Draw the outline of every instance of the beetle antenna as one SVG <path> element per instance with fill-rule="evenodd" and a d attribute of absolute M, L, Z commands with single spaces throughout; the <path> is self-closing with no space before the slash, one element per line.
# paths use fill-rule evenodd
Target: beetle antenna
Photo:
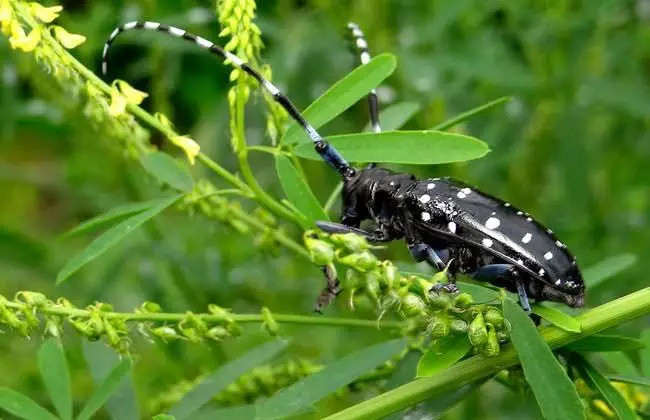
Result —
<path fill-rule="evenodd" d="M 312 125 L 308 123 L 292 102 L 273 84 L 240 58 L 205 38 L 192 34 L 182 29 L 156 22 L 144 21 L 132 21 L 114 29 L 105 43 L 102 56 L 102 73 L 106 77 L 108 64 L 107 57 L 109 48 L 120 33 L 136 29 L 157 31 L 192 42 L 204 49 L 220 57 L 227 63 L 248 74 L 258 81 L 262 88 L 272 95 L 273 99 L 286 110 L 293 119 L 297 122 L 313 141 L 316 151 L 324 161 L 337 170 L 345 180 L 350 179 L 356 172 L 332 145 L 328 143 L 316 130 Z"/>
<path fill-rule="evenodd" d="M 367 63 L 372 59 L 368 49 L 368 45 L 364 34 L 359 25 L 353 22 L 349 22 L 347 26 L 351 33 L 353 39 L 353 43 L 359 55 L 360 61 L 362 65 Z M 368 100 L 369 112 L 371 124 L 371 128 L 373 132 L 378 133 L 382 131 L 379 120 L 378 105 L 378 99 L 376 89 L 373 87 L 368 96 Z M 370 163 L 367 168 L 372 168 L 376 166 L 376 163 Z"/>

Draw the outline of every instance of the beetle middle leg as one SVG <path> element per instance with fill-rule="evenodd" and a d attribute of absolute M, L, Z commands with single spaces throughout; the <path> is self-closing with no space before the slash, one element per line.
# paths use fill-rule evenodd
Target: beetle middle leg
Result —
<path fill-rule="evenodd" d="M 512 280 L 516 287 L 519 298 L 520 304 L 526 313 L 530 315 L 532 312 L 524 283 L 515 266 L 510 264 L 490 264 L 481 267 L 470 275 L 480 280 L 490 281 L 500 278 L 506 277 Z"/>
<path fill-rule="evenodd" d="M 449 253 L 447 250 L 435 250 L 429 245 L 422 243 L 408 244 L 408 249 L 415 261 L 420 262 L 425 261 L 430 265 L 440 271 L 444 270 L 446 265 L 445 261 L 442 259 L 448 259 Z M 442 290 L 451 293 L 455 293 L 459 291 L 452 277 L 448 277 L 448 282 L 443 284 L 438 284 L 434 285 L 431 291 L 438 293 Z"/>

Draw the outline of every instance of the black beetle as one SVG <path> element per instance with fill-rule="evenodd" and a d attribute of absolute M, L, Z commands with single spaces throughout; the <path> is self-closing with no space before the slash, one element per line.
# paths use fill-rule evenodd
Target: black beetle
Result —
<path fill-rule="evenodd" d="M 270 82 L 238 57 L 206 39 L 189 33 L 182 29 L 155 22 L 130 22 L 114 30 L 104 46 L 102 68 L 104 75 L 107 70 L 107 55 L 110 45 L 121 32 L 133 29 L 155 30 L 193 42 L 226 60 L 256 79 L 309 135 L 322 159 L 338 171 L 344 181 L 343 198 L 343 211 L 341 223 L 317 222 L 321 229 L 333 233 L 355 232 L 373 241 L 383 242 L 404 238 L 411 253 L 417 261 L 425 261 L 438 269 L 449 265 L 450 282 L 435 288 L 453 292 L 457 290 L 453 280 L 454 273 L 464 273 L 519 294 L 522 307 L 530 313 L 528 298 L 561 302 L 574 307 L 583 306 L 585 286 L 575 259 L 551 231 L 534 220 L 526 213 L 499 199 L 481 192 L 458 181 L 446 178 L 417 180 L 413 175 L 393 172 L 373 165 L 361 170 L 354 169 L 304 118 L 291 101 Z M 361 53 L 362 65 L 370 59 L 363 33 L 356 24 L 350 24 L 349 28 Z M 370 113 L 373 130 L 380 131 L 375 91 L 369 94 Z M 339 293 L 338 282 L 325 270 L 329 282 L 325 292 L 333 296 Z M 372 220 L 377 227 L 372 233 L 358 228 L 363 220 Z"/>

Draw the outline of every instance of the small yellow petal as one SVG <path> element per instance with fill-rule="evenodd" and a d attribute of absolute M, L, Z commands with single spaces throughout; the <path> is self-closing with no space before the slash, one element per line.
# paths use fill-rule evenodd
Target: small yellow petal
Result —
<path fill-rule="evenodd" d="M 111 91 L 111 101 L 108 112 L 111 116 L 115 117 L 124 114 L 127 104 L 127 100 L 114 86 Z"/>
<path fill-rule="evenodd" d="M 59 26 L 55 26 L 54 29 L 55 36 L 64 47 L 68 49 L 72 49 L 82 44 L 86 40 L 86 36 L 76 34 L 72 34 L 68 32 L 63 28 Z"/>
<path fill-rule="evenodd" d="M 27 36 L 20 24 L 13 20 L 11 28 L 11 33 L 10 44 L 13 49 L 19 49 L 25 52 L 30 52 L 34 50 L 40 41 L 41 37 L 40 29 L 37 27 L 31 30 L 31 31 Z"/>
<path fill-rule="evenodd" d="M 32 14 L 37 18 L 43 22 L 49 23 L 56 19 L 59 15 L 59 13 L 63 10 L 62 6 L 45 7 L 38 3 L 33 2 L 29 4 L 29 6 Z"/>
<path fill-rule="evenodd" d="M 130 86 L 127 82 L 121 80 L 117 80 L 116 83 L 119 89 L 126 98 L 128 102 L 132 104 L 139 105 L 149 95 L 146 93 L 138 90 Z"/>
<path fill-rule="evenodd" d="M 198 154 L 200 150 L 200 146 L 192 139 L 188 136 L 179 136 L 181 135 L 171 138 L 172 142 L 183 150 L 187 156 L 191 164 L 194 165 L 195 161 L 195 158 Z"/>
<path fill-rule="evenodd" d="M 10 22 L 12 17 L 12 9 L 10 5 L 8 0 L 0 0 L 0 23 L 4 24 Z"/>

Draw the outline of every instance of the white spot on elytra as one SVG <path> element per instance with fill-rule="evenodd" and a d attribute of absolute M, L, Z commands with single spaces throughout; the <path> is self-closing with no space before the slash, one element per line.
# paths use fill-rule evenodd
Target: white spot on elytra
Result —
<path fill-rule="evenodd" d="M 471 193 L 473 191 L 469 188 L 466 187 L 460 190 L 467 195 Z"/>
<path fill-rule="evenodd" d="M 543 275 L 545 274 L 545 270 L 544 269 L 540 269 L 538 273 L 540 274 L 538 275 Z"/>
<path fill-rule="evenodd" d="M 448 224 L 448 228 L 450 232 L 455 233 L 457 227 L 455 222 L 449 222 Z"/>
<path fill-rule="evenodd" d="M 532 222 L 533 219 L 529 217 L 528 218 L 527 216 L 526 221 L 531 222 Z"/>
<path fill-rule="evenodd" d="M 555 282 L 555 285 L 559 285 L 561 283 L 561 279 L 557 279 Z"/>
<path fill-rule="evenodd" d="M 430 201 L 431 197 L 427 194 L 423 194 L 425 195 L 420 196 L 419 201 L 424 204 Z"/>
<path fill-rule="evenodd" d="M 510 207 L 511 205 L 511 204 L 507 202 L 505 203 L 504 204 L 505 207 Z"/>
<path fill-rule="evenodd" d="M 465 198 L 466 198 L 466 194 L 461 191 L 460 190 L 457 194 L 457 197 L 462 199 Z"/>
<path fill-rule="evenodd" d="M 482 241 L 482 244 L 486 247 L 491 247 L 493 245 L 493 241 L 492 240 L 488 238 L 484 238 Z"/>
<path fill-rule="evenodd" d="M 430 190 L 435 188 L 435 184 L 433 183 L 428 183 L 427 186 L 427 190 Z"/>
<path fill-rule="evenodd" d="M 560 241 L 558 239 L 555 243 L 558 247 L 563 248 L 566 246 Z"/>
<path fill-rule="evenodd" d="M 551 260 L 553 258 L 553 254 L 549 251 L 544 254 L 544 258 L 547 260 Z"/>
<path fill-rule="evenodd" d="M 545 231 L 549 234 L 553 234 L 553 232 L 550 228 Z"/>
<path fill-rule="evenodd" d="M 521 216 L 522 214 L 523 216 L 523 212 L 521 211 L 517 211 L 517 213 L 516 214 Z"/>
<path fill-rule="evenodd" d="M 500 220 L 499 219 L 494 217 L 491 217 L 486 220 L 485 225 L 488 229 L 494 229 L 498 228 L 500 224 Z"/>
<path fill-rule="evenodd" d="M 531 233 L 527 233 L 522 237 L 521 241 L 522 243 L 526 243 L 525 244 L 530 242 L 532 238 L 532 234 Z"/>
<path fill-rule="evenodd" d="M 523 263 L 524 263 L 522 259 L 518 259 L 517 262 L 519 265 L 523 265 Z"/>
<path fill-rule="evenodd" d="M 431 215 L 427 212 L 422 212 L 421 215 L 421 219 L 424 221 L 429 221 L 431 219 Z"/>
<path fill-rule="evenodd" d="M 389 184 L 389 185 L 394 186 L 395 184 L 394 180 L 393 182 L 392 180 Z"/>

